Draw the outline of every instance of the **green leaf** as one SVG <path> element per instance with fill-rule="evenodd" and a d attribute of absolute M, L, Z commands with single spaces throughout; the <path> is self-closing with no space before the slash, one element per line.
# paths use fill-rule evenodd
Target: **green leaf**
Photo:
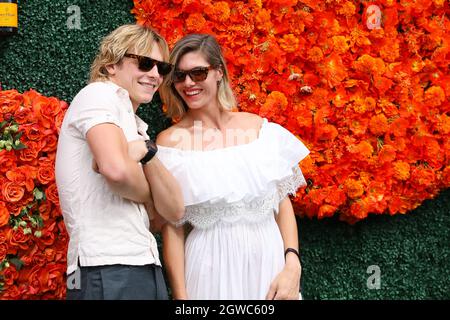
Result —
<path fill-rule="evenodd" d="M 18 258 L 12 258 L 8 260 L 10 261 L 9 262 L 15 265 L 16 269 L 19 270 L 24 266 L 24 262 Z"/>
<path fill-rule="evenodd" d="M 25 145 L 24 144 L 18 140 L 15 141 L 17 142 L 19 141 L 19 143 L 18 144 L 14 143 L 12 147 L 13 147 L 14 150 L 20 150 L 25 149 L 28 147 Z"/>

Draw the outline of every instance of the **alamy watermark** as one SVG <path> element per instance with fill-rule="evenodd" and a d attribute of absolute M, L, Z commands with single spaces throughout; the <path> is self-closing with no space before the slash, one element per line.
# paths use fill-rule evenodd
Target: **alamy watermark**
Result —
<path fill-rule="evenodd" d="M 68 290 L 77 290 L 81 289 L 81 273 L 79 268 L 77 268 L 74 272 L 67 276 L 66 285 Z"/>
<path fill-rule="evenodd" d="M 81 10 L 79 6 L 75 5 L 72 5 L 67 8 L 67 13 L 71 15 L 67 18 L 66 25 L 68 29 L 74 29 L 81 30 Z"/>
<path fill-rule="evenodd" d="M 367 273 L 371 275 L 367 278 L 367 282 L 366 284 L 368 289 L 371 290 L 377 290 L 381 289 L 381 270 L 379 266 L 377 265 L 370 265 L 367 269 Z"/>

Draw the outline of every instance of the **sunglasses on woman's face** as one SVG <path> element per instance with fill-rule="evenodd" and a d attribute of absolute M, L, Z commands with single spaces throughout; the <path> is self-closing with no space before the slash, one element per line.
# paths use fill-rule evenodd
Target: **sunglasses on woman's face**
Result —
<path fill-rule="evenodd" d="M 150 71 L 156 64 L 158 72 L 162 77 L 168 74 L 169 74 L 172 69 L 172 65 L 168 63 L 160 61 L 144 56 L 142 56 L 134 54 L 127 53 L 123 56 L 135 59 L 137 59 L 138 63 L 138 67 L 141 71 L 146 72 Z"/>
<path fill-rule="evenodd" d="M 179 69 L 176 69 L 173 73 L 173 82 L 175 83 L 184 82 L 186 78 L 187 75 L 189 75 L 190 79 L 195 82 L 200 82 L 206 80 L 208 75 L 209 70 L 215 69 L 215 67 L 213 66 L 210 66 L 206 67 L 196 67 L 192 69 L 184 71 Z"/>

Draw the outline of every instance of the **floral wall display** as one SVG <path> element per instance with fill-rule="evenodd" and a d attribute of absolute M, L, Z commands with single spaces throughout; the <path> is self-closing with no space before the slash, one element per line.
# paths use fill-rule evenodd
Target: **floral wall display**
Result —
<path fill-rule="evenodd" d="M 22 94 L 14 90 L 0 91 L 0 299 L 62 299 L 65 295 L 65 279 L 68 236 L 62 219 L 54 175 L 54 165 L 58 133 L 68 104 L 55 98 L 44 97 L 35 91 L 31 90 Z"/>
<path fill-rule="evenodd" d="M 353 223 L 373 214 L 403 214 L 417 207 L 426 199 L 436 196 L 440 190 L 450 187 L 450 121 L 449 114 L 450 78 L 448 66 L 450 59 L 449 2 L 442 0 L 356 1 L 334 0 L 259 0 L 237 1 L 185 0 L 135 0 L 132 12 L 139 23 L 153 27 L 167 39 L 171 47 L 183 36 L 190 33 L 207 33 L 215 36 L 223 48 L 235 93 L 238 98 L 240 110 L 258 114 L 282 125 L 300 138 L 312 152 L 300 165 L 308 181 L 308 187 L 299 191 L 294 201 L 300 215 L 320 218 L 338 215 L 340 219 Z"/>

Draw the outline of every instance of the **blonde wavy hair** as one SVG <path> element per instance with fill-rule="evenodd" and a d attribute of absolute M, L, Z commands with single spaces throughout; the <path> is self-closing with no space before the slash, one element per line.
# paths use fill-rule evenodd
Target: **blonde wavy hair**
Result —
<path fill-rule="evenodd" d="M 199 52 L 203 55 L 205 59 L 210 65 L 220 67 L 223 72 L 223 77 L 218 87 L 217 97 L 220 107 L 227 110 L 231 110 L 236 107 L 236 100 L 231 88 L 226 64 L 219 44 L 213 36 L 206 34 L 190 34 L 179 40 L 175 45 L 170 55 L 169 62 L 176 67 L 170 72 L 164 79 L 159 91 L 162 100 L 167 107 L 166 116 L 176 119 L 181 119 L 185 114 L 188 109 L 187 105 L 177 92 L 174 86 L 173 79 L 173 72 L 178 66 L 179 62 L 184 55 L 190 52 Z"/>
<path fill-rule="evenodd" d="M 164 38 L 153 29 L 148 27 L 136 24 L 128 24 L 119 27 L 103 38 L 99 48 L 98 53 L 93 62 L 90 69 L 90 78 L 89 82 L 106 81 L 109 79 L 109 74 L 106 68 L 107 65 L 120 64 L 125 54 L 128 50 L 133 49 L 135 54 L 141 55 L 145 55 L 151 52 L 154 44 L 157 44 L 162 54 L 163 59 L 166 63 L 169 58 L 169 49 L 167 43 Z"/>

